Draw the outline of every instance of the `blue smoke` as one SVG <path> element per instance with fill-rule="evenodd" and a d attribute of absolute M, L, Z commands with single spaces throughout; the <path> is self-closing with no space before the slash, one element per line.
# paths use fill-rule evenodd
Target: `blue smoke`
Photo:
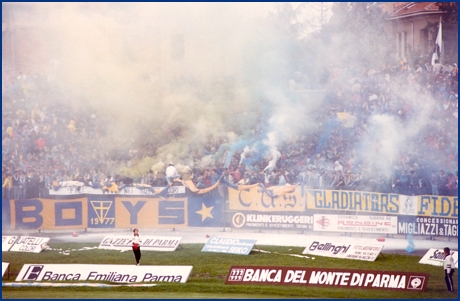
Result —
<path fill-rule="evenodd" d="M 251 150 L 251 156 L 243 159 L 242 165 L 243 163 L 248 169 L 252 170 L 252 164 L 262 159 L 269 149 L 268 146 L 263 143 L 263 141 L 266 136 L 264 132 L 261 132 L 253 138 L 246 140 L 240 139 L 234 142 L 231 146 L 229 151 L 228 151 L 225 163 L 225 167 L 228 168 L 230 165 L 233 156 L 235 152 L 239 152 L 243 151 L 246 146 Z"/>
<path fill-rule="evenodd" d="M 409 253 L 413 253 L 415 249 L 415 247 L 413 239 L 412 234 L 408 234 L 407 237 L 408 241 L 408 245 L 406 249 L 406 252 Z"/>
<path fill-rule="evenodd" d="M 326 122 L 323 128 L 323 131 L 318 142 L 317 147 L 314 154 L 311 159 L 313 159 L 316 154 L 320 154 L 325 147 L 330 137 L 331 132 L 339 126 L 341 125 L 336 114 L 331 119 Z"/>
<path fill-rule="evenodd" d="M 236 151 L 241 151 L 247 146 L 251 143 L 251 140 L 246 140 L 240 139 L 236 141 L 231 145 L 230 150 L 227 154 L 225 165 L 226 169 L 227 168 L 230 166 L 231 160 Z"/>

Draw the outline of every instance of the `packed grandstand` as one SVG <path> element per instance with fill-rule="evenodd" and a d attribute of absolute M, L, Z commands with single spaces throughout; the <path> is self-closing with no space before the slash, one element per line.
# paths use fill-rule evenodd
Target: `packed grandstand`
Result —
<path fill-rule="evenodd" d="M 432 66 L 421 61 L 410 68 L 385 66 L 379 69 L 357 69 L 338 66 L 329 67 L 322 100 L 309 117 L 315 125 L 300 135 L 285 135 L 290 138 L 271 148 L 267 144 L 269 109 L 253 112 L 256 117 L 244 133 L 238 132 L 231 138 L 225 134 L 207 137 L 207 144 L 193 146 L 187 157 L 173 156 L 169 159 L 156 157 L 159 146 L 141 139 L 126 144 L 126 139 L 108 150 L 99 146 L 113 130 L 107 126 L 105 112 L 87 105 L 85 109 L 75 109 L 67 99 L 73 96 L 55 86 L 53 77 L 25 72 L 15 73 L 4 62 L 2 72 L 2 199 L 47 198 L 51 191 L 67 185 L 94 187 L 114 194 L 122 187 L 141 185 L 148 187 L 164 187 L 168 185 L 165 173 L 168 162 L 176 165 L 181 181 L 190 181 L 196 189 L 203 189 L 213 186 L 222 178 L 230 185 L 247 185 L 260 183 L 266 187 L 289 184 L 298 184 L 311 189 L 355 190 L 408 195 L 435 195 L 456 196 L 458 176 L 458 70 L 456 64 L 444 64 L 440 72 L 432 71 Z M 423 125 L 403 137 L 400 147 L 391 149 L 392 155 L 388 153 L 378 134 L 382 127 L 388 127 L 388 121 L 398 128 L 413 128 L 415 124 Z M 294 90 L 303 84 L 295 77 L 290 84 L 292 98 L 298 97 Z M 170 85 L 193 87 L 191 80 L 172 81 Z M 180 136 L 182 132 L 171 129 L 172 140 Z M 378 133 L 373 139 L 363 139 L 372 132 Z"/>

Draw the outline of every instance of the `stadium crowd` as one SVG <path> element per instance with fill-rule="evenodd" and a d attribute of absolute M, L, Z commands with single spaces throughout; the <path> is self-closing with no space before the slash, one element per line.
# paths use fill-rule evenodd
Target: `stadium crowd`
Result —
<path fill-rule="evenodd" d="M 237 185 L 261 183 L 267 186 L 302 183 L 306 188 L 323 189 L 357 190 L 412 195 L 457 195 L 458 175 L 458 70 L 456 64 L 432 65 L 427 62 L 417 63 L 411 68 L 403 61 L 399 67 L 384 67 L 379 70 L 346 68 L 329 70 L 327 92 L 323 102 L 316 113 L 318 128 L 293 141 L 282 143 L 270 157 L 245 149 L 220 151 L 226 141 L 220 137 L 213 137 L 203 149 L 194 151 L 195 166 L 180 171 L 182 179 L 192 179 L 198 189 L 209 187 L 217 182 L 222 175 L 230 183 Z M 168 185 L 165 173 L 148 170 L 134 179 L 118 174 L 114 167 L 123 164 L 129 167 L 134 160 L 155 154 L 151 147 L 139 143 L 137 148 L 107 152 L 97 150 L 97 139 L 107 134 L 103 113 L 86 110 L 73 110 L 65 93 L 58 93 L 51 80 L 36 74 L 12 74 L 8 67 L 2 67 L 2 198 L 23 199 L 49 196 L 49 188 L 57 187 L 64 181 L 78 181 L 95 188 L 99 188 L 136 183 L 160 187 Z M 428 123 L 418 134 L 417 138 L 408 140 L 400 152 L 399 160 L 391 162 L 392 176 L 374 173 L 371 167 L 356 150 L 362 138 L 367 131 L 369 118 L 374 114 L 383 114 L 394 117 L 403 126 L 429 98 L 434 98 L 437 104 L 428 119 L 436 121 Z M 203 156 L 218 154 L 221 156 L 208 166 L 197 166 Z M 353 124 L 346 126 L 341 123 L 337 113 L 344 113 Z M 258 138 L 264 126 L 261 122 L 254 127 L 254 140 Z M 409 102 L 400 91 L 413 92 L 417 97 Z"/>

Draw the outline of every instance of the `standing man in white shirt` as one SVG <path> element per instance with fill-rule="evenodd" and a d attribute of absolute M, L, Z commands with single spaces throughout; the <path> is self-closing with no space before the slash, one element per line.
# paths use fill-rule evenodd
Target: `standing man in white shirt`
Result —
<path fill-rule="evenodd" d="M 166 169 L 166 179 L 170 187 L 171 185 L 172 187 L 175 178 L 180 178 L 180 175 L 175 167 L 173 162 L 170 162 L 168 167 Z"/>
<path fill-rule="evenodd" d="M 446 247 L 445 246 L 444 251 L 445 256 L 444 263 L 445 281 L 449 292 L 454 292 L 454 288 L 453 275 L 455 271 L 454 259 L 452 255 L 450 253 L 450 248 Z"/>
<path fill-rule="evenodd" d="M 132 240 L 132 248 L 136 261 L 136 265 L 138 266 L 140 265 L 141 253 L 140 246 L 141 242 L 138 229 L 135 229 L 133 230 L 134 236 Z"/>

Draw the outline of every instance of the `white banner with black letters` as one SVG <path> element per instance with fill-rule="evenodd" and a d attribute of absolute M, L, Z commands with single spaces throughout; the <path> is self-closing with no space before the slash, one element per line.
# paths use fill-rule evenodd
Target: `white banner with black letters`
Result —
<path fill-rule="evenodd" d="M 398 234 L 405 234 L 424 235 L 435 236 L 454 237 L 458 237 L 458 218 L 433 217 L 417 216 L 398 216 Z"/>
<path fill-rule="evenodd" d="M 202 252 L 212 252 L 233 254 L 248 255 L 254 247 L 256 240 L 250 239 L 226 238 L 221 238 L 213 236 L 208 239 L 208 240 L 202 249 Z"/>
<path fill-rule="evenodd" d="M 84 194 L 99 195 L 104 195 L 108 192 L 100 188 L 94 188 L 90 186 L 85 186 L 83 182 L 69 181 L 63 181 L 65 182 L 60 182 L 60 186 L 55 189 L 49 189 L 49 195 L 80 195 Z M 132 195 L 149 196 L 159 194 L 157 193 L 161 191 L 166 187 L 153 187 L 147 184 L 143 185 L 139 184 L 130 185 L 119 188 L 118 192 L 112 194 L 119 195 Z M 185 186 L 172 186 L 168 188 L 167 194 L 170 195 L 177 194 L 181 194 L 185 193 Z"/>
<path fill-rule="evenodd" d="M 22 236 L 18 238 L 14 244 L 10 249 L 10 251 L 23 252 L 40 253 L 40 252 L 48 247 L 47 243 L 49 242 L 50 238 L 48 237 L 36 237 L 26 236 Z"/>
<path fill-rule="evenodd" d="M 121 283 L 150 282 L 171 282 L 184 283 L 187 281 L 193 266 L 146 266 L 124 265 L 108 265 L 86 264 L 24 264 L 15 281 L 103 281 Z"/>
<path fill-rule="evenodd" d="M 423 264 L 427 264 L 437 266 L 443 266 L 445 257 L 446 257 L 444 253 L 443 249 L 434 249 L 432 248 L 423 256 L 419 262 L 419 263 Z M 455 268 L 458 269 L 458 251 L 454 250 L 450 250 L 451 255 L 454 259 L 455 264 Z"/>
<path fill-rule="evenodd" d="M 182 237 L 177 237 L 173 236 L 169 237 L 155 236 L 140 236 L 140 246 L 142 251 L 175 251 L 179 245 Z M 133 236 L 123 235 L 125 236 L 113 235 L 106 235 L 100 244 L 98 248 L 100 249 L 119 250 L 128 250 L 132 248 L 132 240 Z"/>
<path fill-rule="evenodd" d="M 340 258 L 360 260 L 367 261 L 373 261 L 377 258 L 384 246 L 365 243 L 353 243 L 341 241 L 337 241 L 332 239 L 325 238 L 320 240 L 311 240 L 307 241 L 307 246 L 302 253 L 303 254 Z"/>
<path fill-rule="evenodd" d="M 19 236 L 2 236 L 2 251 L 9 251 L 14 244 L 18 237 Z"/>
<path fill-rule="evenodd" d="M 264 212 L 252 211 L 248 212 L 242 211 L 233 213 L 231 227 L 246 229 L 250 228 L 265 229 L 280 229 L 284 230 L 293 229 L 312 229 L 313 221 L 313 215 L 302 215 L 297 212 Z"/>
<path fill-rule="evenodd" d="M 375 215 L 376 216 L 353 215 L 338 215 L 318 214 L 314 214 L 314 223 L 313 230 L 316 231 L 341 232 L 362 233 L 389 234 L 397 234 L 397 217 L 393 216 Z"/>

